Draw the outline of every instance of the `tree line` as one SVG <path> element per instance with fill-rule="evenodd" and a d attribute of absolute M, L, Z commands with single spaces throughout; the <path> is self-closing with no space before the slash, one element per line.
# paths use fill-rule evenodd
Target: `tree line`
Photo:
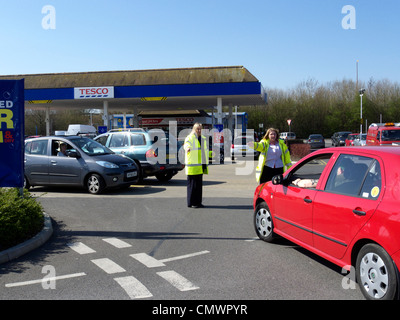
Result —
<path fill-rule="evenodd" d="M 289 131 L 287 120 L 291 118 L 291 125 L 290 130 L 296 133 L 297 137 L 305 138 L 314 133 L 320 133 L 326 138 L 330 138 L 334 132 L 341 131 L 359 132 L 361 120 L 361 98 L 359 92 L 361 88 L 365 89 L 362 99 L 362 113 L 363 133 L 371 123 L 381 122 L 400 122 L 400 84 L 387 80 L 375 80 L 371 78 L 367 83 L 361 82 L 357 83 L 351 80 L 334 81 L 326 84 L 320 84 L 314 78 L 304 81 L 292 89 L 286 90 L 266 88 L 268 102 L 267 106 L 252 106 L 240 107 L 240 111 L 248 112 L 248 127 L 258 132 L 264 132 L 270 127 L 276 128 L 281 132 Z M 260 124 L 264 124 L 261 131 Z"/>

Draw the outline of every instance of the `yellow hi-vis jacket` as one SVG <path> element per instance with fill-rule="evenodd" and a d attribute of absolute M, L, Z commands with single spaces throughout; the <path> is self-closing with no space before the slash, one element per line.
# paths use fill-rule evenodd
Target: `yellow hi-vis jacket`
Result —
<path fill-rule="evenodd" d="M 207 140 L 205 136 L 201 136 L 201 142 L 202 140 L 201 147 L 196 134 L 191 134 L 186 137 L 184 144 L 185 156 L 185 171 L 187 175 L 208 174 L 209 153 L 207 144 Z M 203 171 L 203 164 L 207 165 Z M 189 148 L 191 150 L 188 152 Z"/>
<path fill-rule="evenodd" d="M 257 182 L 259 182 L 262 174 L 267 157 L 267 153 L 269 148 L 269 140 L 263 139 L 259 142 L 254 142 L 254 149 L 260 152 L 257 168 L 256 166 L 256 178 Z M 290 153 L 285 143 L 282 139 L 278 140 L 282 155 L 283 169 L 284 172 L 292 166 L 291 160 Z"/>

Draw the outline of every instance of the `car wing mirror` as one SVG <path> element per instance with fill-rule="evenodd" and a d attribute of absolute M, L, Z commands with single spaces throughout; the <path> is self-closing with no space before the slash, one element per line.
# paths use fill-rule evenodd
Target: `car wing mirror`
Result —
<path fill-rule="evenodd" d="M 78 158 L 77 159 L 81 158 L 81 156 L 79 152 L 77 151 L 70 151 L 67 153 L 68 157 Z"/>
<path fill-rule="evenodd" d="M 277 185 L 281 185 L 288 186 L 290 182 L 287 176 L 285 177 L 281 174 L 273 177 L 271 181 L 272 181 L 272 184 Z"/>
<path fill-rule="evenodd" d="M 272 184 L 275 185 L 283 184 L 283 176 L 281 173 L 280 175 L 276 175 L 272 177 Z"/>

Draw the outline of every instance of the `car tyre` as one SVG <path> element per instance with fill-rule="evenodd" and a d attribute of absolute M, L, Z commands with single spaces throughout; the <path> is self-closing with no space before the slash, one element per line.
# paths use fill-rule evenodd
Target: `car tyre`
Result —
<path fill-rule="evenodd" d="M 105 184 L 103 179 L 100 175 L 96 174 L 90 174 L 87 180 L 87 184 L 86 182 L 87 188 L 89 193 L 93 194 L 97 194 L 101 193 L 104 188 L 105 188 Z"/>
<path fill-rule="evenodd" d="M 394 300 L 397 290 L 397 280 L 396 269 L 392 260 L 387 252 L 380 246 L 376 244 L 367 244 L 362 248 L 358 254 L 356 264 L 356 275 L 359 286 L 365 298 L 371 300 Z"/>
<path fill-rule="evenodd" d="M 23 187 L 28 190 L 29 190 L 31 186 L 27 178 L 26 177 L 25 175 L 24 178 L 24 183 Z"/>
<path fill-rule="evenodd" d="M 262 202 L 257 205 L 254 214 L 254 224 L 255 230 L 259 238 L 264 241 L 268 242 L 272 242 L 275 237 L 273 230 L 274 228 L 271 214 L 269 209 L 266 203 Z"/>
<path fill-rule="evenodd" d="M 172 179 L 173 175 L 174 175 L 172 171 L 169 171 L 161 173 L 155 175 L 157 179 L 161 182 L 166 182 Z"/>
<path fill-rule="evenodd" d="M 136 166 L 137 166 L 138 178 L 137 184 L 143 184 L 144 178 L 144 173 L 143 169 L 140 164 L 140 162 L 135 160 Z"/>

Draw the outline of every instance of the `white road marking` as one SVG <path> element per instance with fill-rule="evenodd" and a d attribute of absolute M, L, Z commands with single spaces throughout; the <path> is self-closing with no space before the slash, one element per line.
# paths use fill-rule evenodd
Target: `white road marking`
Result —
<path fill-rule="evenodd" d="M 83 255 L 84 254 L 88 254 L 96 252 L 96 251 L 87 246 L 81 242 L 76 242 L 72 243 L 68 243 L 67 245 L 72 249 L 78 253 Z"/>
<path fill-rule="evenodd" d="M 145 253 L 140 253 L 138 254 L 131 254 L 130 256 L 137 260 L 146 266 L 150 268 L 165 266 L 165 264 L 154 258 L 150 256 Z"/>
<path fill-rule="evenodd" d="M 128 276 L 126 277 L 114 278 L 115 281 L 118 282 L 120 286 L 124 289 L 131 299 L 135 299 L 151 297 L 153 296 L 147 288 L 139 281 L 134 277 L 132 276 Z"/>
<path fill-rule="evenodd" d="M 200 289 L 188 280 L 176 272 L 174 271 L 165 271 L 161 272 L 157 272 L 157 274 L 166 280 L 180 291 L 186 291 Z"/>
<path fill-rule="evenodd" d="M 128 243 L 119 239 L 115 238 L 107 238 L 102 240 L 112 245 L 117 248 L 125 248 L 130 247 L 132 246 Z"/>
<path fill-rule="evenodd" d="M 114 278 L 114 280 L 124 289 L 131 299 L 137 299 L 151 297 L 153 296 L 149 290 L 138 280 L 132 276 Z M 130 256 L 150 268 L 165 266 L 164 262 L 168 262 L 192 257 L 208 253 L 210 252 L 206 250 L 199 252 L 158 260 L 145 253 L 131 254 Z M 158 275 L 163 278 L 180 291 L 186 291 L 200 289 L 198 287 L 176 272 L 171 270 L 170 271 L 157 272 Z M 126 270 L 110 259 L 106 258 L 92 259 L 91 261 L 108 274 L 112 274 L 126 272 Z M 85 272 L 78 273 L 28 281 L 5 284 L 8 288 L 28 285 L 46 282 L 83 276 L 87 274 Z M 97 252 L 81 242 L 67 243 L 70 248 L 81 255 Z M 112 245 L 117 248 L 125 248 L 132 246 L 128 243 L 116 238 L 106 238 L 102 240 Z"/>
<path fill-rule="evenodd" d="M 7 287 L 13 287 L 22 286 L 40 283 L 45 282 L 59 280 L 77 277 L 83 276 L 87 275 L 83 272 L 79 273 L 78 273 L 60 276 L 43 278 L 42 279 L 27 281 L 14 283 L 10 283 L 5 285 Z"/>
<path fill-rule="evenodd" d="M 172 261 L 177 260 L 193 257 L 195 256 L 205 254 L 210 252 L 206 250 L 204 251 L 198 252 L 190 254 L 188 254 L 180 256 L 170 258 L 159 260 L 159 261 L 163 263 Z"/>
<path fill-rule="evenodd" d="M 125 272 L 126 270 L 121 267 L 117 264 L 111 260 L 107 258 L 100 258 L 102 259 L 98 259 L 90 260 L 107 273 L 110 274 Z"/>

